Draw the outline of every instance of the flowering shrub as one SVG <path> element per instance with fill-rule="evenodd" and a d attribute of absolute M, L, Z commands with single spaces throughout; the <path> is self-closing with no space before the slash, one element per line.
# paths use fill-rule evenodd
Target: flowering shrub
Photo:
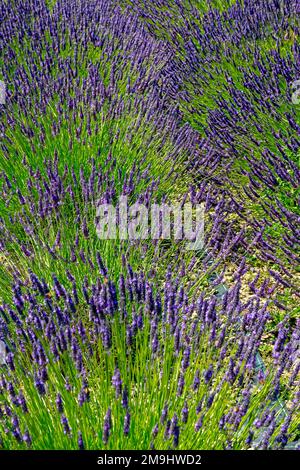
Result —
<path fill-rule="evenodd" d="M 199 2 L 80 0 L 76 1 L 14 0 L 0 5 L 0 77 L 5 86 L 5 99 L 0 104 L 1 217 L 0 222 L 0 449 L 279 449 L 299 447 L 300 432 L 299 401 L 300 342 L 299 306 L 299 109 L 292 99 L 292 83 L 300 76 L 297 3 L 289 1 Z M 121 195 L 146 206 L 158 202 L 205 204 L 205 249 L 188 252 L 180 240 L 99 240 L 96 229 L 96 210 L 98 204 L 114 204 Z"/>

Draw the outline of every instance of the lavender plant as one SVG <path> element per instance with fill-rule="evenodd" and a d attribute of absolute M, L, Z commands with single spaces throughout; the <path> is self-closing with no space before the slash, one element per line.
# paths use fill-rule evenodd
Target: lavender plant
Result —
<path fill-rule="evenodd" d="M 1 217 L 0 222 L 0 449 L 282 449 L 299 447 L 300 432 L 299 395 L 300 348 L 299 311 L 299 107 L 292 102 L 290 83 L 299 76 L 299 9 L 296 1 L 152 1 L 78 0 L 74 1 L 14 0 L 0 5 L 0 78 L 6 85 L 6 100 L 0 104 Z M 186 252 L 183 242 L 166 240 L 99 240 L 96 231 L 96 210 L 98 203 L 115 203 L 120 195 L 126 195 L 131 203 L 180 202 L 205 205 L 205 249 Z"/>

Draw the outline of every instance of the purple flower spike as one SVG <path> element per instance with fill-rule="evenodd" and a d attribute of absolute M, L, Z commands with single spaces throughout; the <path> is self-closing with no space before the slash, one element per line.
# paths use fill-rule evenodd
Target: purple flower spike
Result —
<path fill-rule="evenodd" d="M 250 446 L 253 440 L 254 435 L 253 431 L 250 431 L 248 437 L 246 439 L 246 443 L 249 447 Z"/>
<path fill-rule="evenodd" d="M 22 392 L 20 392 L 18 399 L 18 403 L 19 405 L 22 409 L 23 413 L 28 413 L 28 410 L 25 398 Z"/>
<path fill-rule="evenodd" d="M 183 393 L 185 382 L 184 376 L 181 372 L 178 380 L 177 391 L 177 396 L 180 397 Z"/>
<path fill-rule="evenodd" d="M 14 358 L 13 352 L 12 354 L 11 352 L 7 354 L 6 359 L 7 364 L 9 367 L 11 371 L 15 371 Z"/>
<path fill-rule="evenodd" d="M 111 410 L 109 407 L 108 410 L 105 416 L 104 422 L 103 433 L 103 437 L 102 437 L 104 444 L 107 444 L 111 431 L 112 425 Z"/>
<path fill-rule="evenodd" d="M 158 424 L 156 424 L 153 429 L 152 432 L 152 438 L 154 439 L 156 438 L 158 434 L 159 428 Z"/>
<path fill-rule="evenodd" d="M 183 353 L 182 366 L 182 368 L 185 372 L 188 367 L 189 367 L 190 361 L 190 347 L 186 347 Z"/>
<path fill-rule="evenodd" d="M 128 390 L 126 386 L 125 386 L 122 393 L 122 404 L 123 408 L 127 409 L 128 407 Z"/>
<path fill-rule="evenodd" d="M 104 264 L 99 252 L 97 252 L 96 257 L 98 266 L 101 273 L 104 277 L 106 277 L 108 273 L 108 272 Z"/>
<path fill-rule="evenodd" d="M 198 420 L 195 425 L 195 431 L 197 432 L 202 428 L 203 422 L 203 415 L 201 415 L 201 416 Z"/>
<path fill-rule="evenodd" d="M 71 428 L 70 428 L 68 420 L 64 414 L 62 414 L 61 417 L 61 423 L 63 426 L 64 434 L 69 435 L 71 434 Z"/>
<path fill-rule="evenodd" d="M 42 396 L 46 394 L 46 390 L 44 382 L 39 378 L 37 377 L 35 381 L 35 386 L 37 389 L 40 395 Z"/>
<path fill-rule="evenodd" d="M 210 381 L 212 377 L 213 373 L 213 368 L 212 364 L 211 364 L 205 373 L 204 376 L 205 383 L 208 384 Z"/>
<path fill-rule="evenodd" d="M 121 376 L 120 372 L 118 368 L 116 368 L 114 374 L 112 378 L 112 384 L 116 391 L 116 396 L 117 398 L 121 395 L 122 391 L 122 383 Z"/>
<path fill-rule="evenodd" d="M 56 406 L 59 413 L 63 413 L 63 403 L 61 395 L 58 392 L 56 400 Z"/>
<path fill-rule="evenodd" d="M 26 447 L 30 447 L 32 443 L 32 440 L 28 431 L 27 429 L 23 435 L 22 439 L 25 444 L 28 446 Z"/>
<path fill-rule="evenodd" d="M 129 433 L 130 427 L 130 423 L 131 417 L 129 412 L 127 411 L 125 416 L 124 423 L 124 434 L 126 437 Z"/>
<path fill-rule="evenodd" d="M 183 423 L 187 423 L 188 419 L 189 412 L 188 407 L 188 405 L 186 401 L 185 400 L 184 406 L 182 410 L 182 421 Z"/>
<path fill-rule="evenodd" d="M 79 450 L 85 450 L 85 448 L 82 434 L 79 430 L 78 435 L 78 446 Z"/>
<path fill-rule="evenodd" d="M 168 406 L 166 403 L 162 411 L 161 418 L 160 417 L 161 424 L 164 424 L 167 418 L 168 414 Z"/>
<path fill-rule="evenodd" d="M 83 406 L 84 403 L 89 401 L 90 399 L 90 392 L 88 386 L 88 384 L 85 379 L 81 390 L 78 397 L 78 401 L 80 406 Z"/>
<path fill-rule="evenodd" d="M 200 374 L 198 369 L 195 374 L 193 385 L 193 389 L 194 391 L 198 390 L 200 383 Z"/>
<path fill-rule="evenodd" d="M 178 418 L 176 414 L 175 413 L 171 421 L 171 430 L 173 437 L 173 445 L 176 449 L 178 447 L 179 443 L 179 439 L 180 429 L 178 425 Z"/>

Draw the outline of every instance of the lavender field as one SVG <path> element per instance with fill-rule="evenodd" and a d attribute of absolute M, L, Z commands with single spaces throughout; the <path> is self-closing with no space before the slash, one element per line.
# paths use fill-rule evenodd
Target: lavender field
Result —
<path fill-rule="evenodd" d="M 151 450 L 279 450 L 300 448 L 300 0 L 0 0 L 0 450 Z M 179 232 L 174 213 L 169 216 L 169 231 L 164 229 L 164 213 L 154 220 L 153 206 L 187 210 L 202 229 L 189 238 L 184 211 L 184 231 Z M 128 212 L 122 219 L 119 201 L 126 201 Z"/>

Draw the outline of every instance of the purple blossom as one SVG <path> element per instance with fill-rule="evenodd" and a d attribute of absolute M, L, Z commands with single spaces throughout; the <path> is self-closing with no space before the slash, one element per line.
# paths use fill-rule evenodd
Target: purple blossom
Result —
<path fill-rule="evenodd" d="M 187 401 L 185 401 L 184 406 L 182 409 L 182 421 L 183 423 L 187 423 L 189 414 L 188 406 Z"/>
<path fill-rule="evenodd" d="M 202 414 L 196 423 L 195 426 L 195 431 L 197 432 L 202 428 L 203 424 L 203 416 Z"/>
<path fill-rule="evenodd" d="M 28 431 L 29 430 L 26 430 L 23 435 L 22 438 L 23 442 L 28 446 L 26 447 L 30 447 L 32 444 L 32 440 L 30 435 Z"/>
<path fill-rule="evenodd" d="M 156 438 L 158 434 L 159 428 L 158 424 L 157 423 L 152 430 L 152 438 L 154 439 Z"/>
<path fill-rule="evenodd" d="M 18 403 L 21 408 L 22 408 L 23 413 L 28 413 L 28 409 L 26 401 L 24 396 L 22 392 L 20 392 L 18 398 Z"/>
<path fill-rule="evenodd" d="M 121 395 L 122 391 L 122 381 L 120 372 L 118 368 L 116 368 L 112 377 L 112 384 L 115 389 L 117 398 Z"/>
<path fill-rule="evenodd" d="M 193 389 L 194 391 L 198 390 L 200 383 L 199 371 L 197 368 L 195 375 L 193 385 Z"/>
<path fill-rule="evenodd" d="M 38 377 L 36 377 L 35 382 L 35 386 L 40 395 L 42 396 L 46 394 L 46 390 L 44 382 Z"/>
<path fill-rule="evenodd" d="M 126 437 L 129 433 L 130 427 L 131 416 L 129 412 L 130 411 L 127 411 L 124 419 L 124 434 Z"/>
<path fill-rule="evenodd" d="M 61 423 L 63 426 L 63 428 L 64 434 L 69 435 L 71 434 L 71 428 L 70 428 L 68 420 L 64 414 L 62 414 L 61 417 Z"/>
<path fill-rule="evenodd" d="M 167 418 L 168 414 L 168 407 L 167 403 L 165 403 L 164 408 L 163 408 L 161 416 L 160 421 L 162 425 L 164 424 Z"/>
<path fill-rule="evenodd" d="M 204 377 L 205 382 L 207 385 L 210 381 L 213 375 L 213 368 L 212 363 L 206 371 L 205 370 Z"/>
<path fill-rule="evenodd" d="M 63 403 L 61 395 L 58 392 L 56 399 L 56 406 L 59 413 L 63 413 Z"/>
<path fill-rule="evenodd" d="M 85 448 L 82 434 L 79 430 L 78 435 L 78 446 L 79 450 L 85 450 Z"/>
<path fill-rule="evenodd" d="M 177 396 L 181 396 L 183 394 L 184 384 L 185 386 L 185 381 L 183 373 L 180 373 L 178 381 L 177 390 Z"/>
<path fill-rule="evenodd" d="M 109 442 L 108 441 L 111 431 L 112 425 L 111 410 L 109 407 L 108 410 L 106 414 L 104 419 L 103 436 L 102 438 L 105 445 Z"/>
<path fill-rule="evenodd" d="M 127 409 L 128 407 L 128 391 L 127 386 L 124 386 L 122 394 L 122 404 L 123 408 Z"/>

